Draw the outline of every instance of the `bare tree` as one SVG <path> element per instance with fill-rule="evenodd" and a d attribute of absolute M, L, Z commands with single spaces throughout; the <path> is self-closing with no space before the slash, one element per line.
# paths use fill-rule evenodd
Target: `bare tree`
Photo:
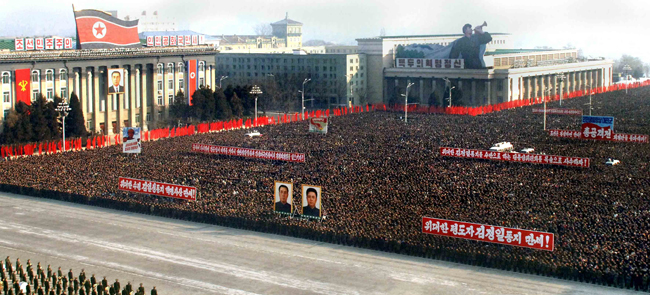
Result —
<path fill-rule="evenodd" d="M 262 23 L 260 23 L 254 26 L 254 31 L 256 35 L 261 36 L 270 36 L 272 33 L 272 28 L 270 24 Z"/>

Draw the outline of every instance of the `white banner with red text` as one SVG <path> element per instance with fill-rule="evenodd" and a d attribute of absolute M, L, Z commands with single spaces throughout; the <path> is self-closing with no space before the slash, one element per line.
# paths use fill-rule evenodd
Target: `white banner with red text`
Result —
<path fill-rule="evenodd" d="M 545 232 L 527 230 L 464 222 L 424 217 L 422 219 L 422 233 L 431 234 L 494 243 L 551 251 L 554 251 L 554 234 Z"/>
<path fill-rule="evenodd" d="M 589 158 L 570 157 L 551 155 L 517 153 L 501 152 L 496 152 L 481 150 L 476 150 L 457 148 L 441 147 L 440 152 L 442 156 L 490 160 L 504 161 L 526 163 L 557 165 L 588 168 L 590 163 Z"/>
<path fill-rule="evenodd" d="M 604 132 L 602 138 L 597 132 L 595 135 L 591 132 L 576 131 L 570 130 L 559 130 L 553 129 L 549 131 L 549 136 L 554 137 L 566 138 L 579 139 L 589 139 L 610 141 L 619 142 L 645 143 L 649 143 L 649 139 L 650 139 L 648 135 L 634 134 L 619 134 L 608 132 Z"/>
<path fill-rule="evenodd" d="M 194 143 L 192 146 L 192 151 L 213 154 L 236 156 L 261 159 L 277 160 L 284 161 L 305 163 L 305 154 L 298 153 L 271 151 L 243 148 L 211 145 Z"/>
<path fill-rule="evenodd" d="M 160 196 L 195 201 L 197 195 L 197 191 L 196 187 L 185 186 L 165 183 L 150 181 L 135 179 L 131 178 L 119 177 L 119 190 Z"/>

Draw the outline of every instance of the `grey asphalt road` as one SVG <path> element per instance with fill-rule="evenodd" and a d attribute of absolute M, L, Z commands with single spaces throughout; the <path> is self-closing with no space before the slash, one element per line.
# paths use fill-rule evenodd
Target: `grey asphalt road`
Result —
<path fill-rule="evenodd" d="M 46 268 L 49 263 L 55 269 L 60 265 L 65 272 L 71 267 L 76 274 L 83 268 L 88 275 L 106 276 L 111 283 L 118 277 L 123 286 L 129 280 L 137 287 L 141 282 L 148 290 L 155 285 L 161 294 L 591 294 L 635 294 L 636 292 L 536 276 L 399 255 L 222 227 L 175 220 L 82 205 L 9 194 L 0 193 L 0 259 L 8 255 L 14 260 L 19 256 L 23 262 L 30 258 L 35 266 L 38 261 Z"/>

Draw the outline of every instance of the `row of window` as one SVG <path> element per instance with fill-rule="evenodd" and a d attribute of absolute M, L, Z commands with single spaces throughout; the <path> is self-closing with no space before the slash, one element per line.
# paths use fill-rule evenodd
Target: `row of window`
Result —
<path fill-rule="evenodd" d="M 198 70 L 202 72 L 205 71 L 206 66 L 204 61 L 199 61 L 198 66 Z M 163 74 L 165 69 L 164 68 L 164 64 L 160 63 L 157 66 L 157 74 Z M 174 63 L 168 63 L 167 66 L 167 73 L 169 73 L 173 74 L 174 72 Z M 183 73 L 185 69 L 184 70 L 185 66 L 184 63 L 180 62 L 177 67 L 179 72 Z"/>
<path fill-rule="evenodd" d="M 31 82 L 36 83 L 40 82 L 40 71 L 36 70 L 34 70 L 31 74 Z M 46 72 L 45 77 L 47 82 L 51 82 L 54 81 L 54 70 L 50 69 L 49 68 Z M 2 84 L 10 84 L 11 82 L 11 77 L 9 72 L 3 72 L 2 75 Z M 68 79 L 68 75 L 66 70 L 62 68 L 59 72 L 59 79 L 60 81 L 64 81 Z"/>
<path fill-rule="evenodd" d="M 338 60 L 333 58 L 327 59 L 316 59 L 294 58 L 254 58 L 246 57 L 248 58 L 236 57 L 218 57 L 216 62 L 220 64 L 225 63 L 251 63 L 251 61 L 254 63 L 274 63 L 278 64 L 282 63 L 286 64 L 290 63 L 295 64 L 293 63 L 302 64 L 302 63 L 309 64 L 313 64 L 311 63 L 319 64 L 321 63 L 326 64 L 330 63 L 336 65 Z"/>

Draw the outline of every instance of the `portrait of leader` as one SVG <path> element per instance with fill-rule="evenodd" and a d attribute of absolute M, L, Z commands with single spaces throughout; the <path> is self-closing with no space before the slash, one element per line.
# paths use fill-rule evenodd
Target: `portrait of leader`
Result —
<path fill-rule="evenodd" d="M 123 69 L 109 69 L 108 72 L 109 83 L 108 94 L 120 94 L 124 93 L 124 80 Z"/>
<path fill-rule="evenodd" d="M 276 181 L 274 187 L 274 211 L 280 213 L 284 213 L 291 214 L 293 209 L 292 199 L 293 187 L 293 183 L 281 182 Z"/>
<path fill-rule="evenodd" d="M 322 213 L 321 210 L 321 187 L 308 185 L 302 185 L 302 213 L 300 214 L 307 216 L 320 218 Z"/>

